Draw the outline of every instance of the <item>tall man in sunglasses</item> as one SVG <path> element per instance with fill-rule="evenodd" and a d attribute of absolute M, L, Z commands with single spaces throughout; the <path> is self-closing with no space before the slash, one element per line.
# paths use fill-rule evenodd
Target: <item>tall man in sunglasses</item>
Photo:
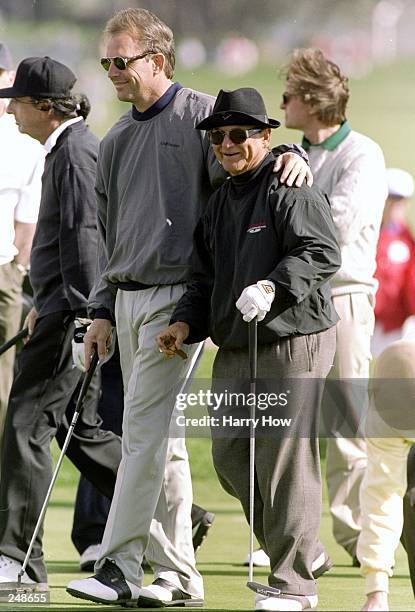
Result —
<path fill-rule="evenodd" d="M 112 504 L 94 577 L 70 582 L 67 590 L 76 597 L 104 603 L 121 603 L 142 598 L 139 606 L 151 606 L 199 605 L 203 604 L 203 582 L 196 568 L 191 538 L 190 510 L 192 498 L 189 464 L 184 440 L 169 429 L 179 379 L 185 375 L 190 359 L 166 359 L 156 348 L 154 338 L 165 328 L 189 278 L 193 230 L 213 187 L 223 181 L 224 173 L 211 152 L 206 134 L 193 129 L 211 110 L 215 99 L 172 82 L 175 59 L 172 31 L 152 13 L 142 9 L 125 9 L 114 15 L 105 28 L 106 57 L 100 60 L 115 88 L 119 99 L 131 103 L 132 107 L 111 129 L 101 144 L 96 185 L 100 236 L 99 275 L 89 302 L 96 316 L 85 338 L 86 368 L 89 363 L 93 345 L 103 357 L 111 341 L 112 325 L 116 322 L 125 392 L 122 457 Z M 144 590 L 142 563 L 144 551 L 155 572 L 155 581 Z M 289 175 L 294 163 L 291 157 L 284 175 Z M 250 136 L 238 133 L 233 137 L 240 139 Z"/>

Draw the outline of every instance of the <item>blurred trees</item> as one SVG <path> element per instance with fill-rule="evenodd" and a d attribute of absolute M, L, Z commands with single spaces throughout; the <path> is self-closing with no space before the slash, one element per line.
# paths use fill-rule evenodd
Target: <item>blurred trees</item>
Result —
<path fill-rule="evenodd" d="M 0 0 L 0 16 L 6 19 L 20 19 L 36 21 L 69 20 L 82 24 L 101 26 L 115 11 L 128 6 L 139 6 L 154 11 L 173 28 L 177 37 L 193 35 L 209 42 L 218 38 L 225 32 L 237 31 L 247 36 L 256 36 L 262 27 L 280 23 L 303 25 L 311 28 L 315 25 L 336 20 L 342 21 L 346 27 L 352 21 L 360 20 L 363 26 L 369 19 L 377 0 L 313 0 L 299 0 L 295 3 L 291 0 L 29 0 Z"/>

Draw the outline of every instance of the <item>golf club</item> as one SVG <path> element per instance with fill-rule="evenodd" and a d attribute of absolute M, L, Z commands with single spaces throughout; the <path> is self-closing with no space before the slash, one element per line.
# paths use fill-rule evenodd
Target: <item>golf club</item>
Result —
<path fill-rule="evenodd" d="M 179 395 L 187 391 L 188 386 L 191 382 L 190 379 L 198 364 L 200 360 L 204 346 L 204 340 L 198 344 L 198 345 L 193 355 L 191 360 L 190 365 L 187 371 L 183 382 L 177 395 Z"/>
<path fill-rule="evenodd" d="M 22 585 L 21 581 L 27 566 L 32 550 L 34 544 L 40 528 L 43 522 L 51 494 L 59 472 L 65 454 L 76 425 L 78 419 L 83 407 L 83 403 L 98 362 L 98 354 L 96 351 L 93 356 L 89 370 L 85 373 L 84 378 L 70 426 L 69 428 L 48 489 L 27 552 L 21 568 L 17 576 L 17 585 L 16 592 L 26 591 Z M 202 341 L 198 346 L 193 356 L 180 391 L 180 394 L 186 386 L 194 369 L 199 361 L 204 344 Z"/>
<path fill-rule="evenodd" d="M 28 334 L 28 328 L 26 327 L 21 330 L 13 337 L 7 341 L 1 346 L 0 347 L 0 356 L 8 350 L 13 346 L 20 340 L 24 339 Z"/>
<path fill-rule="evenodd" d="M 214 519 L 214 514 L 205 511 L 195 504 L 192 504 L 192 521 L 193 523 L 194 514 L 197 518 L 195 523 L 200 525 L 195 530 L 193 538 L 193 546 L 195 553 L 197 552 L 207 535 L 208 531 L 212 524 Z M 201 358 L 204 346 L 204 341 L 201 341 L 193 355 L 188 369 L 183 382 L 177 395 L 182 395 L 183 393 L 187 393 L 192 381 L 191 377 L 194 371 L 196 370 Z M 202 514 L 202 519 L 199 518 L 200 511 Z"/>
<path fill-rule="evenodd" d="M 256 413 L 256 390 L 257 368 L 257 316 L 249 322 L 249 356 L 250 378 L 250 394 L 254 399 L 251 404 L 250 409 L 250 458 L 249 491 L 250 495 L 249 504 L 249 557 L 248 578 L 247 587 L 256 593 L 269 597 L 280 595 L 281 591 L 279 589 L 253 581 L 253 563 L 254 541 L 254 522 L 255 466 L 255 429 L 254 425 Z"/>
<path fill-rule="evenodd" d="M 66 451 L 75 428 L 79 416 L 82 410 L 85 397 L 87 392 L 98 362 L 98 353 L 94 352 L 89 370 L 85 374 L 79 394 L 72 420 L 69 428 L 60 454 L 42 507 L 24 560 L 20 571 L 17 576 L 17 585 L 16 592 L 21 592 L 26 590 L 22 585 L 21 581 L 31 554 L 33 546 L 41 526 L 43 522 L 53 487 L 55 483 Z"/>

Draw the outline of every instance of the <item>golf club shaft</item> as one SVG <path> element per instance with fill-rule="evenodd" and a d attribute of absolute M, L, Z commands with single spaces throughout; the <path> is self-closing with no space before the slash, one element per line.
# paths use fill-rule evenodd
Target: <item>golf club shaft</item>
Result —
<path fill-rule="evenodd" d="M 279 589 L 265 585 L 253 581 L 253 562 L 254 540 L 254 513 L 255 491 L 255 429 L 254 425 L 256 414 L 256 393 L 258 344 L 257 337 L 257 316 L 249 324 L 249 355 L 250 377 L 250 392 L 253 399 L 250 409 L 250 480 L 249 485 L 250 489 L 249 508 L 250 537 L 249 550 L 249 571 L 247 587 L 256 593 L 266 597 L 278 596 L 282 593 Z"/>
<path fill-rule="evenodd" d="M 26 327 L 21 330 L 13 337 L 7 341 L 1 346 L 0 347 L 0 356 L 12 347 L 20 340 L 24 338 L 28 335 L 28 328 Z"/>
<path fill-rule="evenodd" d="M 27 551 L 22 567 L 18 575 L 18 586 L 20 586 L 22 577 L 25 571 L 37 536 L 43 522 L 44 518 L 52 491 L 67 449 L 78 419 L 83 407 L 83 403 L 88 389 L 98 363 L 98 353 L 94 352 L 89 370 L 85 374 L 72 419 L 71 423 L 69 428 L 63 445 L 47 492 Z"/>
<path fill-rule="evenodd" d="M 250 529 L 249 534 L 250 538 L 249 545 L 249 566 L 248 579 L 251 584 L 253 581 L 253 561 L 254 539 L 254 502 L 255 480 L 255 430 L 254 426 L 256 410 L 256 389 L 257 367 L 257 316 L 249 324 L 249 356 L 250 378 L 250 392 L 253 399 L 250 408 L 250 458 L 249 481 L 250 498 L 249 501 L 249 517 Z"/>
<path fill-rule="evenodd" d="M 197 366 L 204 346 L 204 341 L 201 341 L 198 345 L 192 357 L 189 368 L 188 368 L 183 382 L 177 395 L 181 395 L 185 390 L 189 382 L 189 380 Z"/>

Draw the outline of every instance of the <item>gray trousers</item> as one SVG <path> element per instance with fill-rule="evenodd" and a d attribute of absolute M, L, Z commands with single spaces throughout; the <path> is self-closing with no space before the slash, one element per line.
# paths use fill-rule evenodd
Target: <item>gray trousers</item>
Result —
<path fill-rule="evenodd" d="M 192 487 L 187 453 L 183 437 L 169 438 L 171 417 L 175 406 L 175 397 L 191 360 L 184 361 L 177 356 L 167 360 L 159 351 L 155 341 L 156 335 L 166 328 L 175 306 L 185 289 L 184 285 L 155 287 L 135 292 L 118 290 L 116 302 L 116 321 L 124 388 L 124 407 L 121 462 L 118 471 L 115 489 L 101 547 L 100 558 L 96 567 L 100 567 L 106 558 L 113 559 L 129 581 L 140 587 L 143 580 L 142 559 L 145 552 L 156 576 L 167 580 L 193 596 L 203 597 L 203 581 L 196 568 L 192 540 L 191 508 L 192 504 Z M 185 348 L 190 358 L 196 347 Z"/>
<path fill-rule="evenodd" d="M 315 595 L 316 587 L 311 571 L 312 563 L 319 551 L 319 530 L 321 510 L 321 481 L 318 440 L 319 410 L 325 380 L 333 361 L 335 346 L 335 328 L 320 333 L 282 339 L 275 344 L 258 346 L 258 373 L 257 398 L 266 388 L 269 393 L 288 392 L 288 405 L 256 410 L 259 417 L 272 415 L 292 419 L 292 426 L 285 430 L 266 426 L 256 430 L 254 532 L 261 546 L 270 557 L 271 571 L 268 579 L 269 584 L 288 594 Z M 241 427 L 226 426 L 212 429 L 212 449 L 214 465 L 223 488 L 241 502 L 245 515 L 249 520 L 249 431 Z M 213 366 L 213 388 L 216 393 L 227 391 L 241 392 L 250 376 L 247 349 L 229 350 L 219 349 Z M 220 418 L 232 415 L 249 417 L 249 407 L 222 406 L 210 412 Z"/>

